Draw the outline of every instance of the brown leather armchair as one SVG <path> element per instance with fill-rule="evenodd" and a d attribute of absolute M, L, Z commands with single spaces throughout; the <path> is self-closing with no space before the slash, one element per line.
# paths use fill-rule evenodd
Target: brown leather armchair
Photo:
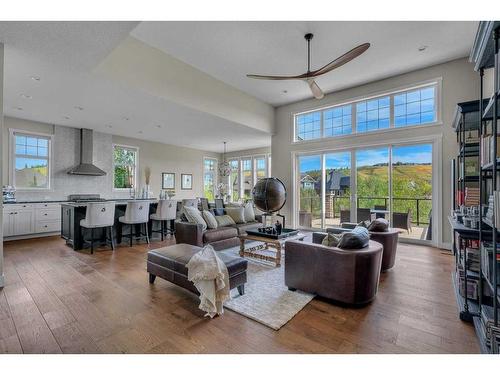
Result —
<path fill-rule="evenodd" d="M 365 304 L 370 302 L 374 299 L 377 292 L 381 268 L 382 256 L 382 245 L 371 240 L 368 246 L 362 249 L 352 250 L 346 250 L 335 247 L 328 247 L 320 244 L 326 233 L 313 233 L 313 243 L 290 240 L 285 243 L 285 283 L 290 290 L 300 290 L 347 304 Z"/>

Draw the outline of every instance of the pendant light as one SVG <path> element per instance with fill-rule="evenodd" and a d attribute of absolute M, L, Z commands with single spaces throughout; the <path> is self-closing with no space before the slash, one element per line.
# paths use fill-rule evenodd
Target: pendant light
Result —
<path fill-rule="evenodd" d="M 231 167 L 227 160 L 226 159 L 226 143 L 224 140 L 224 148 L 222 161 L 219 165 L 219 175 L 222 177 L 229 177 L 232 171 Z"/>

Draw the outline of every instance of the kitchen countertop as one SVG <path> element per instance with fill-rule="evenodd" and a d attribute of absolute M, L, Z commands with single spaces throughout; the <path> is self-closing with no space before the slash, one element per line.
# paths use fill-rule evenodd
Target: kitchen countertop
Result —
<path fill-rule="evenodd" d="M 57 203 L 68 202 L 68 200 L 18 200 L 20 201 L 10 202 L 3 202 L 4 205 L 13 204 L 25 204 L 44 203 Z"/>
<path fill-rule="evenodd" d="M 108 202 L 113 201 L 117 205 L 121 205 L 125 204 L 130 201 L 148 201 L 151 203 L 156 203 L 158 199 L 152 198 L 148 199 L 144 198 L 139 198 L 141 199 L 111 199 L 103 201 L 98 201 L 101 202 Z M 61 203 L 66 206 L 77 207 L 86 207 L 89 202 L 73 202 L 67 201 Z"/>
<path fill-rule="evenodd" d="M 61 203 L 68 204 L 70 203 L 75 204 L 88 203 L 86 202 L 76 202 L 65 200 L 19 200 L 15 202 L 3 202 L 4 205 L 15 204 L 24 204 L 47 203 Z M 107 199 L 102 202 L 109 201 L 125 202 L 130 201 L 155 201 L 155 202 L 159 199 L 153 198 L 138 198 L 134 199 L 128 198 L 118 198 L 114 199 Z"/>

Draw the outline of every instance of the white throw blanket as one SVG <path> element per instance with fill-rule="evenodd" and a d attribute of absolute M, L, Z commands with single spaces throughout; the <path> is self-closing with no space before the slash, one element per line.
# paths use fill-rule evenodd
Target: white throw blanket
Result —
<path fill-rule="evenodd" d="M 229 276 L 227 268 L 223 261 L 220 260 L 212 246 L 208 245 L 196 254 L 192 256 L 186 267 L 188 268 L 188 280 L 193 282 L 200 294 L 200 303 L 199 308 L 207 313 L 204 315 L 212 318 L 217 314 L 223 314 L 223 303 L 230 298 L 229 280 Z"/>

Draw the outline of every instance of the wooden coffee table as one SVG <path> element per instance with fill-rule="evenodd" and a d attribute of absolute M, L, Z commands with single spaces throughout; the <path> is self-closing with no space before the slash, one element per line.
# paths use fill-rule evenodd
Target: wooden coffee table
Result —
<path fill-rule="evenodd" d="M 240 250 L 239 255 L 242 257 L 250 257 L 267 261 L 274 262 L 276 267 L 280 267 L 281 263 L 281 251 L 286 241 L 291 240 L 298 240 L 302 241 L 307 235 L 299 234 L 280 239 L 272 239 L 267 237 L 255 235 L 250 235 L 248 234 L 239 236 L 240 242 Z M 262 243 L 245 249 L 245 241 L 257 241 Z M 275 254 L 271 255 L 259 253 L 258 250 L 268 250 L 270 249 L 275 250 Z"/>

